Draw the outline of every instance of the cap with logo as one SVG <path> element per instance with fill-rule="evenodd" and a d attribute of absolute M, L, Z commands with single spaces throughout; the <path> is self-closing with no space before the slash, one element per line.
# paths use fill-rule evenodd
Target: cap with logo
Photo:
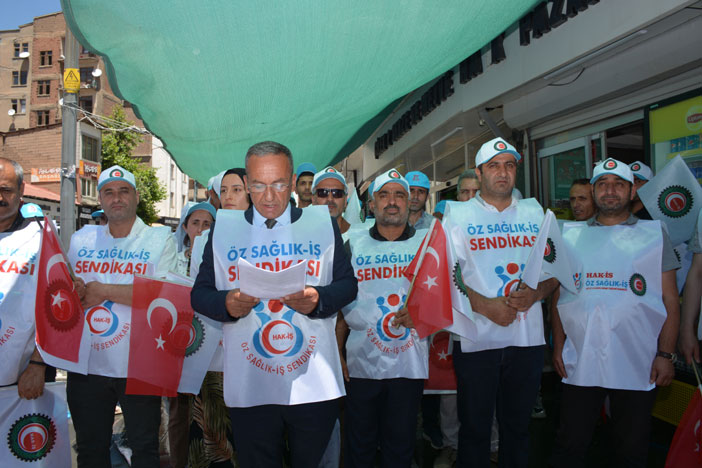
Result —
<path fill-rule="evenodd" d="M 343 175 L 334 168 L 330 166 L 325 168 L 321 171 L 315 174 L 313 179 L 312 190 L 314 190 L 321 181 L 331 178 L 340 181 L 346 193 L 347 189 L 346 181 Z"/>
<path fill-rule="evenodd" d="M 513 155 L 517 161 L 521 161 L 521 156 L 517 151 L 515 147 L 508 143 L 503 139 L 498 137 L 483 144 L 476 155 L 475 163 L 476 167 L 489 161 L 497 155 L 505 153 Z"/>
<path fill-rule="evenodd" d="M 106 184 L 112 182 L 119 181 L 123 181 L 128 183 L 136 189 L 135 178 L 133 174 L 122 167 L 118 165 L 114 165 L 114 166 L 102 171 L 99 178 L 98 183 L 98 191 Z"/>
<path fill-rule="evenodd" d="M 26 202 L 21 205 L 20 212 L 23 218 L 43 218 L 44 215 L 39 205 L 32 203 L 28 203 Z"/>
<path fill-rule="evenodd" d="M 373 189 L 372 193 L 374 194 L 380 190 L 385 184 L 390 183 L 399 183 L 409 195 L 409 185 L 407 181 L 396 169 L 393 168 L 380 175 L 374 180 Z"/>
<path fill-rule="evenodd" d="M 104 215 L 104 210 L 100 209 L 101 210 L 97 210 L 91 213 L 91 217 L 94 219 L 96 219 Z"/>
<path fill-rule="evenodd" d="M 371 180 L 367 190 L 369 199 L 372 200 L 374 199 L 373 191 L 375 180 Z"/>
<path fill-rule="evenodd" d="M 311 163 L 307 162 L 304 162 L 299 165 L 297 169 L 296 174 L 298 178 L 303 174 L 307 173 L 311 173 L 313 175 L 317 173 L 316 167 Z"/>
<path fill-rule="evenodd" d="M 405 178 L 408 182 L 410 187 L 418 187 L 423 188 L 429 190 L 430 188 L 430 181 L 428 177 L 423 173 L 419 171 L 411 171 L 406 174 Z"/>
<path fill-rule="evenodd" d="M 650 167 L 643 163 L 639 161 L 635 161 L 629 165 L 629 167 L 635 177 L 643 180 L 648 181 L 653 178 L 653 172 Z"/>
<path fill-rule="evenodd" d="M 613 158 L 607 158 L 607 159 L 597 164 L 594 169 L 592 178 L 589 183 L 593 184 L 601 177 L 608 174 L 613 174 L 631 183 L 634 181 L 634 176 L 629 166 L 624 163 Z"/>
<path fill-rule="evenodd" d="M 205 211 L 209 213 L 214 220 L 216 217 L 216 211 L 214 207 L 210 203 L 206 202 L 201 202 L 196 204 L 195 204 L 189 208 L 187 213 L 186 218 L 192 214 L 197 211 Z"/>

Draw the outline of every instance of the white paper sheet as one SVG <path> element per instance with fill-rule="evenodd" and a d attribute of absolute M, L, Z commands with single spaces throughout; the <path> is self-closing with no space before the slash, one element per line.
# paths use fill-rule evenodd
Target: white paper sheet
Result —
<path fill-rule="evenodd" d="M 250 296 L 262 299 L 277 299 L 304 290 L 305 284 L 307 266 L 307 262 L 302 262 L 283 270 L 275 272 L 258 268 L 253 265 L 244 259 L 240 258 L 238 263 L 239 285 L 240 291 Z"/>

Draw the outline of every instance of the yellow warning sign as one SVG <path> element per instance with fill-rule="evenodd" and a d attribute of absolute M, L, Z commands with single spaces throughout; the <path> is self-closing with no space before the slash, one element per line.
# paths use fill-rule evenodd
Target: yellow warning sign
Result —
<path fill-rule="evenodd" d="M 75 68 L 65 68 L 63 79 L 64 83 L 64 91 L 70 93 L 78 93 L 80 88 L 80 78 L 79 69 Z"/>

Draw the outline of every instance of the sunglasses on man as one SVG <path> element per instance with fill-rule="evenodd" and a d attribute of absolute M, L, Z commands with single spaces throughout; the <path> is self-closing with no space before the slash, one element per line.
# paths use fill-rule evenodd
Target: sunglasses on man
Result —
<path fill-rule="evenodd" d="M 342 189 L 333 189 L 319 188 L 315 191 L 317 198 L 327 198 L 331 192 L 332 198 L 339 199 L 345 196 L 345 191 Z"/>

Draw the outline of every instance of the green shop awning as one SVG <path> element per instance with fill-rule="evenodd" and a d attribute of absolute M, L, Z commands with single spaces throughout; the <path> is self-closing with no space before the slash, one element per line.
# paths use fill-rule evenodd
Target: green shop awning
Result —
<path fill-rule="evenodd" d="M 398 0 L 289 0 L 61 0 L 66 20 L 81 44 L 104 57 L 111 86 L 124 99 L 133 104 L 143 121 L 165 144 L 183 171 L 202 182 L 221 170 L 242 165 L 247 147 L 261 140 L 275 140 L 291 147 L 296 163 L 310 161 L 319 168 L 336 162 L 358 146 L 375 128 L 370 122 L 379 122 L 391 109 L 390 104 L 451 68 L 496 37 L 538 2 L 534 0 L 442 0 L 438 1 Z"/>

